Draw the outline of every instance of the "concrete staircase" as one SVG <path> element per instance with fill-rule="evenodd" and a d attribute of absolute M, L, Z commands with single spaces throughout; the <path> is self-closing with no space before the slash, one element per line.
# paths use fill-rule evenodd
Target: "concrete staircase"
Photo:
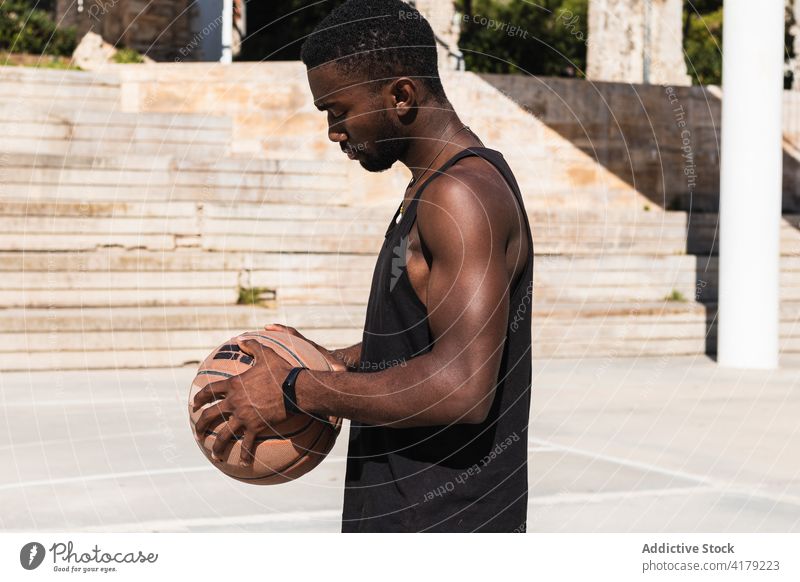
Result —
<path fill-rule="evenodd" d="M 304 65 L 299 62 L 272 62 L 268 63 L 238 63 L 222 68 L 200 63 L 161 64 L 155 67 L 112 66 L 108 69 L 117 73 L 121 79 L 123 108 L 127 111 L 225 115 L 232 117 L 234 142 L 231 149 L 237 154 L 278 159 L 327 159 L 343 163 L 340 149 L 328 141 L 326 119 L 313 105 Z M 607 209 L 628 210 L 641 208 L 650 201 L 595 160 L 478 76 L 470 73 L 442 71 L 442 79 L 448 96 L 461 117 L 489 146 L 502 151 L 516 171 L 521 188 L 537 209 Z M 366 174 L 356 163 L 343 164 L 348 169 L 349 191 L 356 204 L 392 204 L 408 182 L 407 171 L 395 169 L 365 179 Z"/>
<path fill-rule="evenodd" d="M 197 362 L 215 346 L 239 332 L 273 322 L 289 323 L 330 348 L 359 342 L 374 261 L 397 198 L 379 197 L 348 205 L 342 193 L 352 187 L 351 162 L 285 151 L 285 158 L 236 151 L 237 120 L 202 109 L 202 95 L 194 111 L 123 112 L 126 88 L 107 73 L 97 77 L 100 91 L 89 108 L 84 101 L 46 100 L 47 92 L 74 85 L 77 96 L 94 91 L 94 76 L 84 73 L 0 69 L 0 87 L 17 86 L 19 94 L 42 97 L 21 102 L 0 98 L 0 200 L 0 370 L 175 366 Z M 536 245 L 534 301 L 534 352 L 537 357 L 613 357 L 700 354 L 713 347 L 716 292 L 715 218 L 651 208 L 627 189 L 614 204 L 596 192 L 602 203 L 581 206 L 535 195 L 526 197 Z M 794 330 L 800 308 L 800 240 L 796 217 L 788 217 L 784 234 L 783 350 L 800 351 L 800 329 Z M 573 151 L 562 155 L 584 164 L 583 174 L 603 175 L 603 170 Z M 141 78 L 149 68 L 156 77 L 164 73 L 161 66 L 128 68 Z M 259 296 L 258 305 L 240 302 L 247 294 Z M 511 151 L 514 137 L 504 133 L 503 141 Z M 586 197 L 597 183 L 589 183 L 580 195 Z M 526 165 L 515 166 L 519 175 L 526 175 Z M 473 87 L 464 94 L 483 94 Z"/>

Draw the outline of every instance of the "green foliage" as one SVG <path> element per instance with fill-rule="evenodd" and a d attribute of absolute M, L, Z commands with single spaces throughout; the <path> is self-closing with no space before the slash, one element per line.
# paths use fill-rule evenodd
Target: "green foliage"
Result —
<path fill-rule="evenodd" d="M 721 85 L 722 79 L 723 0 L 687 0 L 684 5 L 684 45 L 687 68 L 694 84 L 712 84 Z M 787 2 L 785 14 L 786 25 L 784 39 L 786 61 L 794 58 L 793 39 L 791 33 L 795 24 L 792 7 Z M 791 88 L 793 75 L 787 70 L 784 83 L 785 88 Z"/>
<path fill-rule="evenodd" d="M 693 0 L 685 2 L 684 9 L 684 42 L 685 58 L 688 72 L 692 78 L 694 84 L 711 84 L 720 85 L 722 77 L 722 29 L 723 12 L 721 0 Z"/>
<path fill-rule="evenodd" d="M 25 53 L 43 55 L 70 56 L 76 47 L 76 33 L 73 28 L 65 29 L 58 29 L 49 14 L 43 10 L 31 8 L 31 2 L 26 2 L 22 0 L 6 0 L 0 4 L 0 50 L 18 53 Z"/>
<path fill-rule="evenodd" d="M 795 30 L 797 23 L 794 17 L 794 8 L 792 4 L 800 0 L 794 0 L 785 4 L 785 22 L 786 22 L 784 38 L 785 54 L 785 60 L 787 63 L 795 58 L 794 43 L 794 38 L 791 33 Z M 793 74 L 787 65 L 784 80 L 784 89 L 792 89 L 793 83 Z"/>
<path fill-rule="evenodd" d="M 685 296 L 679 291 L 673 289 L 670 295 L 665 297 L 665 301 L 674 302 L 686 302 L 687 300 Z"/>
<path fill-rule="evenodd" d="M 44 56 L 40 55 L 31 55 L 15 53 L 7 53 L 0 51 L 0 65 L 5 66 L 21 66 L 39 68 L 80 70 L 80 68 L 72 62 L 71 58 L 49 55 Z"/>
<path fill-rule="evenodd" d="M 274 299 L 275 293 L 273 289 L 258 287 L 246 288 L 248 287 L 240 287 L 237 302 L 240 305 L 262 305 L 271 299 Z"/>
<path fill-rule="evenodd" d="M 457 7 L 465 15 L 461 22 L 462 33 L 459 45 L 464 54 L 467 69 L 475 72 L 514 73 L 575 77 L 585 77 L 586 41 L 588 37 L 588 0 L 539 0 L 535 3 L 521 2 L 502 2 L 490 0 L 477 0 L 467 3 L 462 0 Z"/>
<path fill-rule="evenodd" d="M 136 50 L 124 47 L 118 49 L 113 56 L 113 61 L 120 64 L 143 63 L 144 59 Z"/>

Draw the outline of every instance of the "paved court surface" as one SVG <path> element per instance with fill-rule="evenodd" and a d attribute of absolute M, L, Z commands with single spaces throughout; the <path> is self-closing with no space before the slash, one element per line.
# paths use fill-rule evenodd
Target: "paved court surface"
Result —
<path fill-rule="evenodd" d="M 708 358 L 608 359 L 536 361 L 535 366 L 529 472 L 530 477 L 529 530 L 547 532 L 666 531 L 800 532 L 800 359 L 786 359 L 778 372 L 744 372 L 720 369 Z M 193 368 L 163 370 L 39 373 L 5 373 L 0 376 L 0 508 L 0 531 L 339 531 L 347 434 L 343 432 L 330 458 L 296 483 L 260 488 L 228 479 L 208 464 L 191 438 L 185 406 Z"/>

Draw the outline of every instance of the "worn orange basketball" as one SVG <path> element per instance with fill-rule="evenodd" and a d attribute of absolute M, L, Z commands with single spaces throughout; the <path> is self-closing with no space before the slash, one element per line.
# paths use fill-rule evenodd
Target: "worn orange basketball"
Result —
<path fill-rule="evenodd" d="M 214 405 L 213 402 L 192 413 L 194 395 L 207 385 L 222 378 L 236 377 L 254 364 L 253 359 L 240 350 L 236 342 L 238 338 L 253 338 L 263 345 L 270 348 L 293 366 L 303 366 L 313 370 L 330 371 L 331 367 L 322 355 L 308 342 L 287 333 L 271 331 L 244 332 L 217 348 L 200 365 L 189 394 L 189 412 L 192 431 L 199 446 L 209 460 L 225 474 L 235 479 L 252 484 L 268 485 L 286 482 L 300 477 L 318 465 L 332 448 L 341 428 L 341 418 L 329 417 L 326 422 L 304 414 L 291 414 L 286 420 L 271 427 L 256 437 L 254 461 L 246 467 L 239 466 L 242 435 L 237 433 L 236 438 L 224 453 L 222 462 L 211 461 L 211 451 L 219 430 L 224 426 L 225 420 L 209 428 L 203 437 L 198 439 L 193 429 L 203 410 Z"/>

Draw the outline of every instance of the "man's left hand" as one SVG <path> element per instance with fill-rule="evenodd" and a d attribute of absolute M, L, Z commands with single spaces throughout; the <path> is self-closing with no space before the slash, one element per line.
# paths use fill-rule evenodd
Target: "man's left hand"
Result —
<path fill-rule="evenodd" d="M 206 430 L 222 421 L 228 420 L 220 429 L 212 449 L 214 460 L 221 460 L 229 444 L 242 435 L 240 463 L 243 467 L 253 462 L 255 437 L 264 430 L 286 420 L 287 416 L 283 401 L 282 383 L 293 367 L 272 350 L 253 339 L 242 338 L 236 341 L 241 350 L 255 359 L 253 365 L 240 375 L 208 384 L 196 394 L 193 403 L 193 412 L 210 403 L 216 403 L 203 411 L 195 426 L 196 438 L 202 441 Z"/>

